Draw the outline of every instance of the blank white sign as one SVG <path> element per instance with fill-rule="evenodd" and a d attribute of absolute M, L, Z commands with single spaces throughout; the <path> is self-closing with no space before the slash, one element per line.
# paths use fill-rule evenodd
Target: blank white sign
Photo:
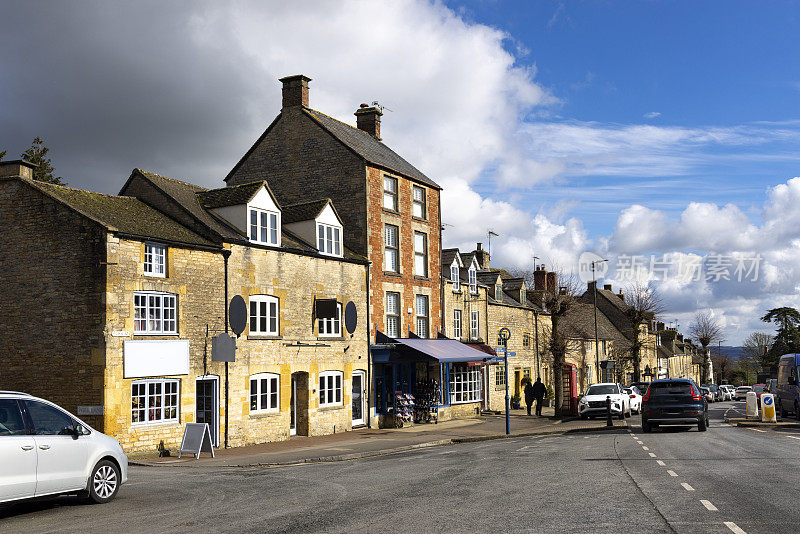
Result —
<path fill-rule="evenodd" d="M 185 375 L 189 374 L 189 340 L 125 340 L 124 345 L 124 355 L 123 364 L 124 378 L 135 378 L 159 376 Z"/>

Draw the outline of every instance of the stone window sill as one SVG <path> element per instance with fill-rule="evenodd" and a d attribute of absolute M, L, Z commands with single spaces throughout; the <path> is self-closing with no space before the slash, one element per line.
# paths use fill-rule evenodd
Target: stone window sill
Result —
<path fill-rule="evenodd" d="M 400 212 L 395 210 L 391 210 L 384 207 L 383 206 L 382 211 L 385 213 L 393 215 L 400 216 Z"/>
<path fill-rule="evenodd" d="M 322 406 L 318 408 L 318 411 L 330 411 L 341 410 L 345 409 L 343 404 L 339 405 L 327 406 Z"/>
<path fill-rule="evenodd" d="M 430 278 L 426 276 L 422 276 L 416 275 L 414 277 L 415 280 L 422 281 L 430 281 Z"/>
<path fill-rule="evenodd" d="M 383 271 L 384 276 L 391 277 L 395 277 L 402 278 L 402 274 L 398 272 L 392 271 Z"/>
<path fill-rule="evenodd" d="M 247 335 L 246 338 L 248 340 L 279 340 L 283 339 L 283 336 L 277 335 L 279 336 L 271 335 L 262 335 L 256 334 L 254 335 Z"/>
<path fill-rule="evenodd" d="M 282 415 L 282 411 L 273 411 L 269 412 L 260 412 L 252 413 L 252 412 L 248 414 L 250 418 L 269 418 L 278 416 Z"/>
<path fill-rule="evenodd" d="M 412 220 L 419 222 L 427 223 L 429 222 L 427 218 L 422 218 L 414 216 L 412 216 Z"/>

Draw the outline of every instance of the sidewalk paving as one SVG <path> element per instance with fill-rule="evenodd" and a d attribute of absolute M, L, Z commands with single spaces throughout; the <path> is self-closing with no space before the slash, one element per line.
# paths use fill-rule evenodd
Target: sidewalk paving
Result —
<path fill-rule="evenodd" d="M 510 436 L 505 436 L 505 415 L 484 415 L 466 419 L 459 419 L 433 424 L 416 425 L 400 429 L 360 429 L 331 435 L 310 437 L 294 436 L 288 440 L 228 449 L 215 449 L 215 459 L 204 452 L 199 460 L 189 453 L 177 459 L 177 452 L 173 451 L 174 456 L 159 458 L 155 453 L 148 455 L 131 455 L 130 465 L 172 467 L 244 467 L 289 465 L 305 463 L 339 461 L 378 456 L 429 447 L 512 437 L 558 434 L 568 432 L 618 430 L 627 427 L 627 421 L 614 419 L 614 427 L 608 428 L 604 419 L 583 421 L 579 419 L 563 420 L 552 419 L 553 409 L 545 410 L 544 417 L 527 416 L 524 410 L 512 410 Z"/>

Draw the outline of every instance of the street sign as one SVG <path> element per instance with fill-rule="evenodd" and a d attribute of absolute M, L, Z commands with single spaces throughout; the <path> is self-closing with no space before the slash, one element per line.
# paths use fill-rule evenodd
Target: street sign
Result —
<path fill-rule="evenodd" d="M 346 330 L 351 334 L 355 332 L 357 325 L 357 310 L 356 306 L 353 301 L 349 301 L 345 307 L 344 320 Z"/>
<path fill-rule="evenodd" d="M 510 351 L 506 353 L 506 357 L 508 358 L 512 358 L 516 356 L 516 353 L 514 352 L 510 352 Z"/>
<path fill-rule="evenodd" d="M 236 340 L 226 333 L 220 333 L 220 334 L 212 338 L 212 361 L 225 362 L 235 362 Z"/>
<path fill-rule="evenodd" d="M 238 336 L 244 331 L 247 323 L 247 306 L 243 298 L 239 295 L 235 295 L 231 300 L 229 306 L 229 324 L 234 333 Z"/>
<path fill-rule="evenodd" d="M 768 393 L 762 393 L 761 398 L 761 422 L 777 422 L 776 413 L 773 395 Z"/>
<path fill-rule="evenodd" d="M 506 348 L 501 346 L 498 346 L 494 348 L 495 352 L 505 352 L 506 350 Z"/>
<path fill-rule="evenodd" d="M 208 423 L 187 423 L 180 448 L 178 454 L 179 459 L 182 453 L 188 453 L 195 454 L 196 458 L 199 458 L 201 452 L 210 452 L 213 459 L 215 457 L 210 430 Z"/>

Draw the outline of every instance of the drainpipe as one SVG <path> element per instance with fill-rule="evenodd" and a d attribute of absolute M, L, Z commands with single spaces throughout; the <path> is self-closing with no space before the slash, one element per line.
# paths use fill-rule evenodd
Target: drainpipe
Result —
<path fill-rule="evenodd" d="M 224 314 L 225 332 L 227 335 L 229 326 L 228 307 L 228 260 L 231 254 L 231 250 L 227 249 L 223 249 L 222 254 L 224 262 Z M 225 413 L 224 420 L 225 424 L 224 445 L 225 449 L 229 447 L 229 412 L 228 408 L 229 400 L 229 362 L 225 361 Z"/>
<path fill-rule="evenodd" d="M 371 428 L 371 407 L 373 399 L 373 386 L 371 378 L 372 364 L 372 360 L 370 346 L 370 334 L 371 330 L 370 319 L 370 264 L 367 262 L 365 271 L 366 283 L 366 301 L 367 305 L 366 314 L 366 336 L 368 363 L 367 370 L 367 385 L 366 389 L 367 395 L 367 427 Z"/>
<path fill-rule="evenodd" d="M 539 354 L 538 331 L 538 314 L 534 308 L 535 330 L 535 350 L 537 369 L 537 378 L 541 377 L 540 358 Z"/>

